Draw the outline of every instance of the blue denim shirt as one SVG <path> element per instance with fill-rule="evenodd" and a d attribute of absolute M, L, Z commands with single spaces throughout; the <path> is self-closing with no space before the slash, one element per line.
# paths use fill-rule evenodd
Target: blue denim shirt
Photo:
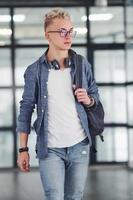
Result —
<path fill-rule="evenodd" d="M 50 71 L 48 62 L 45 54 L 43 54 L 36 62 L 27 67 L 27 68 L 24 74 L 25 83 L 24 87 L 24 91 L 22 96 L 22 100 L 20 102 L 20 113 L 18 118 L 17 131 L 19 133 L 24 132 L 28 134 L 30 133 L 31 127 L 31 117 L 34 110 L 36 104 L 37 112 L 37 118 L 34 123 L 34 128 L 37 135 L 36 147 L 37 157 L 39 158 L 43 158 L 47 155 L 48 129 L 48 92 L 47 87 L 49 72 Z M 92 74 L 91 67 L 87 60 L 83 57 L 82 58 L 83 71 L 82 76 L 82 87 L 86 89 L 89 95 L 90 94 L 95 100 L 96 104 L 98 103 L 98 99 L 99 97 L 98 93 L 98 89 Z M 77 101 L 75 100 L 76 107 L 79 118 L 80 118 L 81 124 L 85 132 L 89 139 L 90 145 L 92 144 L 90 135 L 89 131 L 89 127 L 86 113 L 83 105 Z M 71 73 L 70 71 L 72 83 L 73 85 L 76 70 L 75 63 L 75 58 L 76 54 L 74 51 L 70 50 L 71 54 Z"/>

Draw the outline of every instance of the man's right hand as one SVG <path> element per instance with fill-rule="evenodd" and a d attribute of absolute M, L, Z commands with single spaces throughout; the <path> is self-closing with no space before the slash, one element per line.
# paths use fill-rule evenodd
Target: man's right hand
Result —
<path fill-rule="evenodd" d="M 29 172 L 30 171 L 30 167 L 29 163 L 30 159 L 29 153 L 26 151 L 24 152 L 19 153 L 17 162 L 18 166 L 22 172 Z"/>

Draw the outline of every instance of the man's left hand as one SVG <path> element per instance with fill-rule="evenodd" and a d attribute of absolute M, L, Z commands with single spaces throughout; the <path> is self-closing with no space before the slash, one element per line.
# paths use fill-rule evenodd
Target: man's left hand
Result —
<path fill-rule="evenodd" d="M 83 103 L 85 105 L 89 105 L 91 102 L 91 100 L 87 93 L 86 89 L 82 88 L 79 88 L 75 90 L 74 93 L 76 97 L 78 102 Z"/>

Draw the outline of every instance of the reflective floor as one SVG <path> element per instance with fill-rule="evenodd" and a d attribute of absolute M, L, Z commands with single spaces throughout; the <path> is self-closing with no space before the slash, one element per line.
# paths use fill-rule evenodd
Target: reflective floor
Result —
<path fill-rule="evenodd" d="M 133 200 L 133 171 L 128 170 L 125 166 L 98 166 L 92 167 L 91 165 L 88 175 L 88 177 L 83 200 Z M 0 170 L 0 200 L 44 200 L 42 188 L 39 175 L 38 170 L 34 169 L 29 173 L 21 173 L 17 171 L 19 170 Z"/>

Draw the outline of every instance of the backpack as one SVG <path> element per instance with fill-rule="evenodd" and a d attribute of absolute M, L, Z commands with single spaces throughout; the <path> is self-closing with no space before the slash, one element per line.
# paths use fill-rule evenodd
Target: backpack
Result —
<path fill-rule="evenodd" d="M 102 103 L 101 104 L 100 99 L 98 103 L 96 106 L 93 106 L 89 108 L 87 108 L 84 106 L 87 116 L 88 120 L 89 129 L 92 140 L 92 144 L 94 139 L 96 135 L 98 135 L 102 141 L 103 143 L 104 139 L 102 133 L 104 130 L 104 111 Z M 76 69 L 75 80 L 76 88 L 82 88 L 82 57 L 83 56 L 76 54 Z M 93 148 L 94 152 L 97 152 L 95 148 L 94 149 L 94 145 Z"/>

